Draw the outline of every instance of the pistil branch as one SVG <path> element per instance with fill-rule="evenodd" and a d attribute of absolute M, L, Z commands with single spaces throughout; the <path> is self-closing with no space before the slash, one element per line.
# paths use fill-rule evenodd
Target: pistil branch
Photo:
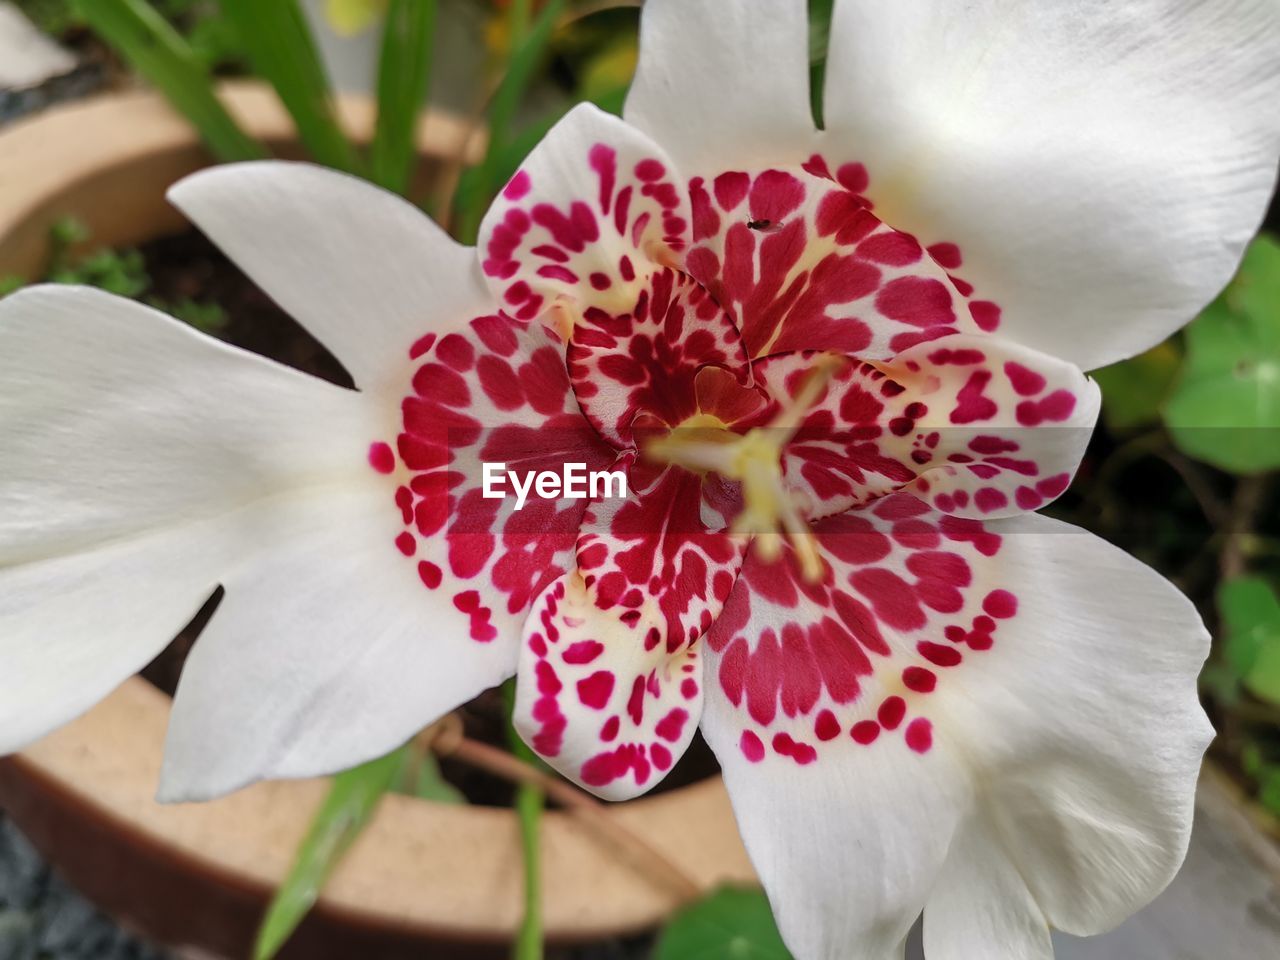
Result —
<path fill-rule="evenodd" d="M 795 396 L 791 397 L 769 424 L 738 435 L 723 424 L 711 425 L 700 415 L 696 424 L 678 427 L 665 436 L 653 439 L 645 448 L 646 455 L 658 461 L 674 464 L 699 473 L 713 473 L 742 482 L 744 509 L 732 524 L 731 533 L 750 537 L 760 558 L 771 563 L 781 557 L 783 539 L 792 544 L 804 577 L 811 582 L 821 581 L 826 568 L 793 492 L 787 489 L 782 468 L 782 455 L 815 404 L 821 400 L 832 377 L 846 364 L 842 358 L 831 354 L 823 354 L 814 359 L 814 365 Z"/>

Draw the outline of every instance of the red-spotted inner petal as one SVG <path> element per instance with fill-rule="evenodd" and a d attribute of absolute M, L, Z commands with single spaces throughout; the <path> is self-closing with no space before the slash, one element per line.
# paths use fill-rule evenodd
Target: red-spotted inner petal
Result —
<path fill-rule="evenodd" d="M 848 364 L 833 380 L 823 400 L 814 406 L 786 451 L 784 465 L 788 479 L 812 517 L 827 516 L 902 489 L 921 495 L 941 512 L 977 517 L 999 517 L 1038 508 L 1064 492 L 1080 461 L 1099 409 L 1098 389 L 1074 366 L 991 336 L 955 335 L 910 348 L 888 361 Z M 775 396 L 786 396 L 798 389 L 813 361 L 805 354 L 770 357 L 753 365 L 757 380 Z"/>
<path fill-rule="evenodd" d="M 480 240 L 484 271 L 504 306 L 524 321 L 542 316 L 567 337 L 569 327 L 593 306 L 613 314 L 632 310 L 652 271 L 673 262 L 686 245 L 689 219 L 689 200 L 669 160 L 655 144 L 621 121 L 584 104 L 568 115 L 527 159 L 487 215 Z"/>
<path fill-rule="evenodd" d="M 695 475 L 671 467 L 635 489 L 627 499 L 595 501 L 589 508 L 577 546 L 577 572 L 562 577 L 544 591 L 526 623 L 522 648 L 517 719 L 534 749 L 564 774 L 606 796 L 620 799 L 640 793 L 664 776 L 688 745 L 702 710 L 702 674 L 698 642 L 719 614 L 737 578 L 743 546 L 704 524 L 702 500 L 715 497 Z"/>
<path fill-rule="evenodd" d="M 724 535 L 720 512 L 727 509 L 724 489 L 712 478 L 709 482 L 680 468 L 666 468 L 647 480 L 644 465 L 633 469 L 630 495 L 625 499 L 602 499 L 589 505 L 576 547 L 578 570 L 595 607 L 630 625 L 646 649 L 660 645 L 670 652 L 695 643 L 709 628 L 722 607 L 740 567 L 743 545 Z"/>
<path fill-rule="evenodd" d="M 926 754 L 933 746 L 936 719 L 932 697 L 956 673 L 979 668 L 983 657 L 1000 642 L 1001 625 L 1018 615 L 1018 595 L 1000 579 L 998 562 L 1003 540 L 976 521 L 940 514 L 918 499 L 901 493 L 846 514 L 821 521 L 814 529 L 829 570 L 821 583 L 806 582 L 794 561 L 766 566 L 748 556 L 739 584 L 706 640 L 710 650 L 708 683 L 740 712 L 742 730 L 739 748 L 754 763 L 770 752 L 803 765 L 821 761 L 828 751 L 869 748 L 887 738 L 902 738 L 912 751 Z"/>
<path fill-rule="evenodd" d="M 733 323 L 703 288 L 686 275 L 665 268 L 654 272 L 632 307 L 615 314 L 593 306 L 573 328 L 568 354 L 571 380 L 583 410 L 606 438 L 622 447 L 634 445 L 633 426 L 642 415 L 647 423 L 676 427 L 700 413 L 711 414 L 731 410 L 738 419 L 764 406 L 766 398 L 743 383 L 748 376 L 746 357 Z"/>
<path fill-rule="evenodd" d="M 703 703 L 702 669 L 699 648 L 690 645 L 669 652 L 664 644 L 640 645 L 632 625 L 599 609 L 582 580 L 571 573 L 554 582 L 540 597 L 528 620 L 520 652 L 515 722 L 535 751 L 566 776 L 610 799 L 626 799 L 643 792 L 661 780 L 685 751 L 696 730 Z"/>
<path fill-rule="evenodd" d="M 993 331 L 999 321 L 999 308 L 987 301 L 967 300 L 974 289 L 946 271 L 960 263 L 959 248 L 947 243 L 926 251 L 913 237 L 879 221 L 861 192 L 867 187 L 866 171 L 858 164 L 845 164 L 833 176 L 823 158 L 815 157 L 801 170 L 728 171 L 710 180 L 692 180 L 693 245 L 686 256 L 686 270 L 709 290 L 737 322 L 748 352 L 754 358 L 795 351 L 828 350 L 865 359 L 885 359 L 915 344 L 960 332 Z"/>
<path fill-rule="evenodd" d="M 572 552 L 586 507 L 586 500 L 532 498 L 517 512 L 515 498 L 485 498 L 483 462 L 500 463 L 521 475 L 546 469 L 559 473 L 565 463 L 580 462 L 589 470 L 609 469 L 616 455 L 580 414 L 563 361 L 563 346 L 548 331 L 496 315 L 475 318 L 467 327 L 442 337 L 429 333 L 411 347 L 410 357 L 416 365 L 410 393 L 401 404 L 402 426 L 393 443 L 377 441 L 370 448 L 370 467 L 394 480 L 392 509 L 399 511 L 405 528 L 388 548 L 397 550 L 416 566 L 425 590 L 448 591 L 456 608 L 469 617 L 471 638 L 486 643 L 519 623 L 518 617 L 543 589 L 572 565 Z"/>

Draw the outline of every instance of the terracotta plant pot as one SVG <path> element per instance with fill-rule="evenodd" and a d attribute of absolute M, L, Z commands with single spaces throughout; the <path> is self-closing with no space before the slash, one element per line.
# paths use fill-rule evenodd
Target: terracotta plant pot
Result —
<path fill-rule="evenodd" d="M 210 804 L 163 807 L 153 802 L 170 700 L 136 677 L 84 717 L 0 765 L 0 804 L 60 872 L 100 906 L 159 942 L 229 957 L 245 957 L 262 911 L 284 873 L 326 787 L 322 781 L 267 783 Z M 510 939 L 521 913 L 521 875 L 517 825 L 509 809 L 436 805 L 404 796 L 391 796 L 337 873 L 285 956 L 310 958 L 422 958 L 444 943 L 496 948 Z M 57 109 L 0 133 L 0 274 L 37 275 L 46 256 L 49 226 L 70 214 L 87 224 L 95 245 L 134 245 L 183 228 L 185 221 L 164 201 L 164 190 L 175 180 L 210 162 L 189 128 L 154 95 L 138 91 Z M 544 820 L 545 922 L 550 941 L 582 941 L 644 930 L 660 922 L 676 905 L 675 896 L 578 819 L 553 811 Z M 753 878 L 722 784 L 716 779 L 607 810 L 708 889 L 726 882 L 750 882 Z M 255 85 L 232 85 L 224 90 L 228 104 L 250 132 L 284 150 L 292 138 L 291 126 L 270 93 Z M 467 131 L 449 117 L 432 117 L 421 140 L 424 176 L 461 148 Z M 367 130 L 372 119 L 368 104 L 347 103 L 341 112 L 353 131 Z"/>

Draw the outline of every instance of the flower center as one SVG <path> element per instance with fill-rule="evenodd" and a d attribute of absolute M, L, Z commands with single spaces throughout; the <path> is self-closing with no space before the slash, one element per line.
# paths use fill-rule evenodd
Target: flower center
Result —
<path fill-rule="evenodd" d="M 731 533 L 751 537 L 760 558 L 772 562 L 781 556 L 783 538 L 790 542 L 797 555 L 804 577 L 811 582 L 821 581 L 825 567 L 803 515 L 811 505 L 785 483 L 781 456 L 811 408 L 821 399 L 830 380 L 846 362 L 833 354 L 820 354 L 799 390 L 769 423 L 740 434 L 729 429 L 713 415 L 701 413 L 645 445 L 644 452 L 651 459 L 676 465 L 698 473 L 713 473 L 741 483 L 745 507 L 732 523 Z"/>

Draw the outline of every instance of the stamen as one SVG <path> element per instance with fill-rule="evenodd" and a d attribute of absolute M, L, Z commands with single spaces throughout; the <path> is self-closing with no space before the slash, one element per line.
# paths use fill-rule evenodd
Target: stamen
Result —
<path fill-rule="evenodd" d="M 575 316 L 567 302 L 562 299 L 558 299 L 551 304 L 545 320 L 545 326 L 552 330 L 566 343 L 571 339 L 575 323 Z"/>
<path fill-rule="evenodd" d="M 782 411 L 769 426 L 769 430 L 780 429 L 788 431 L 781 445 L 788 444 L 810 410 L 822 396 L 832 377 L 845 365 L 845 361 L 834 354 L 826 353 L 817 356 L 814 360 L 814 365 L 798 393 L 784 407 Z"/>
<path fill-rule="evenodd" d="M 645 257 L 663 267 L 674 270 L 682 269 L 681 260 L 668 244 L 659 240 L 650 240 L 643 245 L 643 252 Z"/>
<path fill-rule="evenodd" d="M 812 534 L 804 520 L 794 495 L 787 490 L 782 471 L 781 456 L 813 406 L 820 400 L 831 378 L 844 366 L 844 359 L 825 353 L 814 359 L 814 366 L 795 396 L 790 399 L 770 424 L 739 435 L 714 418 L 701 414 L 665 436 L 653 440 L 645 446 L 646 455 L 659 461 L 675 464 L 699 473 L 713 473 L 742 482 L 745 507 L 733 524 L 731 533 L 753 537 L 753 545 L 761 559 L 769 563 L 781 557 L 783 537 L 790 542 L 800 564 L 802 575 L 811 583 L 823 579 L 825 567 Z"/>

